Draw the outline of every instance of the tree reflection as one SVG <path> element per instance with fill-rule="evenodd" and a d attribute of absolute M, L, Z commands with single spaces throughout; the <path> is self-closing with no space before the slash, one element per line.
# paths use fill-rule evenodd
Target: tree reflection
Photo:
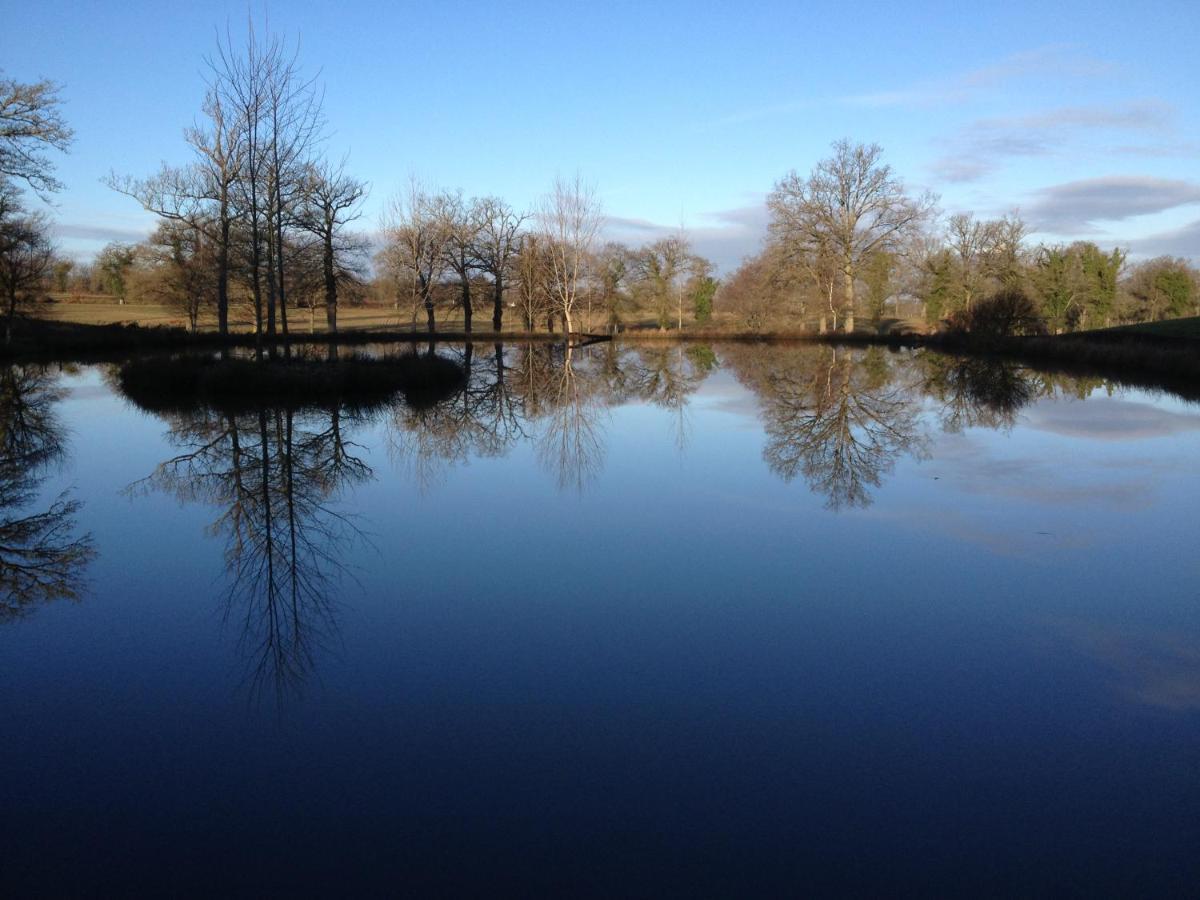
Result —
<path fill-rule="evenodd" d="M 599 475 L 604 463 L 605 447 L 598 421 L 605 409 L 601 387 L 603 383 L 592 368 L 577 367 L 574 348 L 567 346 L 561 349 L 562 355 L 553 377 L 549 406 L 540 423 L 541 427 L 537 439 L 537 456 L 542 466 L 555 477 L 559 489 L 573 488 L 581 493 L 587 484 Z"/>
<path fill-rule="evenodd" d="M 75 536 L 75 518 L 83 505 L 63 492 L 42 511 L 30 511 L 51 466 L 62 461 L 65 455 L 64 434 L 53 406 L 63 397 L 52 375 L 42 367 L 14 365 L 0 370 L 0 598 L 0 621 L 25 617 L 37 604 L 58 599 L 78 600 L 82 589 L 84 568 L 95 555 L 91 534 Z"/>
<path fill-rule="evenodd" d="M 474 457 L 503 456 L 515 442 L 525 437 L 527 416 L 519 390 L 511 385 L 503 345 L 495 344 L 487 362 L 476 361 L 475 346 L 468 344 L 456 354 L 465 376 L 457 386 L 432 402 L 416 404 L 399 399 L 392 405 L 389 426 L 389 442 L 393 459 L 409 473 L 423 491 L 430 489 L 449 469 Z"/>
<path fill-rule="evenodd" d="M 476 458 L 505 456 L 519 442 L 532 441 L 540 464 L 553 475 L 559 487 L 581 489 L 602 470 L 604 454 L 603 434 L 598 424 L 607 404 L 604 372 L 594 348 L 581 349 L 557 344 L 526 343 L 507 351 L 502 344 L 494 344 L 482 361 L 471 344 L 456 353 L 467 375 L 461 387 L 428 406 L 396 401 L 389 419 L 389 440 L 393 458 L 424 491 L 429 489 L 455 466 Z"/>
<path fill-rule="evenodd" d="M 944 430 L 954 433 L 976 426 L 1008 430 L 1015 424 L 1019 411 L 1038 395 L 1038 384 L 1021 366 L 1011 361 L 981 357 L 955 357 L 926 353 L 920 357 L 924 371 L 923 390 L 940 404 L 939 417 Z"/>
<path fill-rule="evenodd" d="M 924 454 L 926 440 L 920 428 L 915 394 L 900 382 L 883 358 L 834 346 L 810 346 L 802 348 L 749 348 L 732 354 L 740 379 L 758 395 L 767 439 L 763 457 L 772 471 L 788 482 L 802 474 L 814 491 L 824 495 L 829 509 L 868 507 L 872 501 L 871 489 L 878 488 L 901 454 Z"/>
<path fill-rule="evenodd" d="M 352 519 L 335 507 L 346 487 L 369 480 L 373 474 L 346 433 L 359 423 L 358 414 L 336 406 L 326 410 L 261 409 L 239 414 L 202 409 L 174 417 L 168 438 L 182 452 L 159 465 L 138 487 L 169 492 L 183 501 L 208 503 L 221 510 L 208 532 L 225 538 L 226 621 L 240 630 L 239 649 L 247 663 L 247 680 L 253 697 L 272 691 L 278 703 L 297 690 L 313 667 L 318 651 L 336 635 L 336 593 L 347 571 L 342 558 L 363 535 Z"/>
<path fill-rule="evenodd" d="M 708 345 L 686 345 L 678 343 L 673 345 L 655 344 L 641 347 L 625 367 L 629 373 L 624 381 L 632 396 L 671 412 L 671 426 L 676 446 L 680 453 L 684 453 L 690 434 L 690 420 L 687 414 L 691 398 L 718 364 L 716 356 Z"/>

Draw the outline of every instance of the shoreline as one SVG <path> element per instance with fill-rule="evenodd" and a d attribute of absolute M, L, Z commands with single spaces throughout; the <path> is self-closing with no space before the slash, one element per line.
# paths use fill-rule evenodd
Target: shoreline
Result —
<path fill-rule="evenodd" d="M 1195 395 L 1200 388 L 1200 339 L 1117 330 L 1078 332 L 1053 336 L 1022 336 L 983 340 L 960 334 L 900 332 L 879 334 L 864 331 L 820 334 L 800 331 L 729 331 L 711 328 L 676 331 L 634 329 L 614 334 L 578 334 L 575 339 L 585 344 L 612 341 L 631 345 L 665 343 L 785 343 L 925 349 L 941 353 L 1002 358 L 1037 366 L 1079 370 L 1145 385 L 1151 382 Z M 93 325 L 35 320 L 16 321 L 11 345 L 0 345 L 0 362 L 104 361 L 144 352 L 214 351 L 226 348 L 305 346 L 361 346 L 370 344 L 507 343 L 563 343 L 563 333 L 512 331 L 442 331 L 353 330 L 344 332 L 290 335 L 269 340 L 245 332 L 221 337 L 214 332 L 191 333 L 178 327 L 128 325 Z"/>

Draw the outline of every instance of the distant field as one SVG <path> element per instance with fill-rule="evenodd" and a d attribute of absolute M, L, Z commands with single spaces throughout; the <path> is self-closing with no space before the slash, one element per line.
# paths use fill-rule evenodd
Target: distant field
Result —
<path fill-rule="evenodd" d="M 36 316 L 47 320 L 93 325 L 125 323 L 147 326 L 187 326 L 187 318 L 174 308 L 150 304 L 117 304 L 104 294 L 80 297 L 62 297 L 38 306 Z M 411 308 L 396 309 L 389 306 L 345 306 L 338 310 L 339 331 L 369 330 L 424 331 L 426 320 L 422 309 L 414 324 Z M 793 318 L 769 319 L 752 329 L 729 313 L 716 315 L 711 323 L 701 326 L 685 320 L 684 331 L 715 331 L 737 334 L 749 332 L 786 334 L 817 331 L 818 321 L 812 317 L 803 321 Z M 867 318 L 858 317 L 857 330 L 862 333 L 924 333 L 927 329 L 923 320 L 915 317 L 887 317 L 874 327 Z M 648 312 L 626 313 L 622 329 L 658 333 L 656 319 Z M 457 309 L 438 309 L 437 329 L 445 331 L 463 331 L 463 317 Z M 307 309 L 288 309 L 290 332 L 298 336 L 310 332 L 310 315 Z M 251 331 L 254 322 L 243 307 L 231 311 L 231 330 Z M 490 307 L 477 309 L 474 316 L 474 330 L 482 334 L 491 331 L 491 311 Z M 592 332 L 605 331 L 602 316 L 597 312 L 590 324 L 582 314 L 574 323 L 577 330 Z M 507 309 L 504 320 L 505 331 L 523 331 L 516 309 Z M 324 309 L 317 309 L 311 323 L 313 333 L 324 333 Z M 216 330 L 215 316 L 201 317 L 200 330 Z M 539 321 L 537 331 L 545 331 L 544 324 Z M 670 336 L 672 328 L 663 334 Z"/>
<path fill-rule="evenodd" d="M 101 300 L 64 301 L 41 304 L 36 308 L 35 316 L 48 320 L 93 325 L 118 324 L 137 324 L 145 326 L 188 326 L 187 318 L 176 309 L 154 304 L 119 304 L 105 298 Z M 399 313 L 391 307 L 348 307 L 339 309 L 338 317 L 339 329 L 346 330 L 375 328 L 402 329 L 411 325 L 411 313 L 406 310 Z M 289 310 L 289 327 L 295 334 L 308 333 L 310 326 L 308 309 Z M 231 327 L 235 330 L 251 330 L 254 322 L 241 310 L 231 311 Z M 324 310 L 318 310 L 312 322 L 314 332 L 325 332 Z M 217 328 L 215 316 L 202 316 L 199 327 L 204 330 Z M 490 313 L 485 319 L 477 314 L 476 325 L 490 327 Z M 461 321 L 461 316 L 444 319 L 447 327 Z M 418 324 L 425 323 L 423 316 Z"/>

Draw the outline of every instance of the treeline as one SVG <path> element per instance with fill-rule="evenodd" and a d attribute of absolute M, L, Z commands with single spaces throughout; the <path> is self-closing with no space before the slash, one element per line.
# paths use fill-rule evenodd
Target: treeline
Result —
<path fill-rule="evenodd" d="M 75 272 L 63 261 L 46 274 L 47 286 L 59 291 L 93 291 L 181 308 L 193 328 L 214 312 L 219 332 L 228 333 L 231 311 L 249 310 L 255 333 L 269 339 L 290 334 L 289 312 L 303 308 L 310 331 L 321 308 L 327 330 L 337 331 L 338 302 L 347 299 L 411 311 L 413 324 L 422 312 L 428 330 L 436 331 L 440 310 L 456 310 L 465 331 L 472 332 L 477 307 L 489 309 L 493 331 L 502 330 L 506 309 L 517 309 L 524 329 L 618 327 L 633 309 L 650 309 L 661 328 L 708 314 L 716 286 L 711 265 L 691 252 L 682 234 L 634 250 L 617 244 L 598 245 L 603 216 L 594 190 L 579 179 L 559 179 L 534 210 L 520 212 L 498 197 L 466 198 L 462 192 L 427 188 L 415 182 L 388 202 L 375 245 L 349 227 L 358 217 L 367 186 L 327 159 L 320 86 L 303 75 L 297 57 L 279 37 L 261 40 L 252 28 L 238 47 L 227 35 L 211 59 L 201 125 L 185 131 L 195 157 L 187 166 L 167 166 L 150 179 L 110 176 L 108 183 L 162 218 L 152 237 L 137 245 L 112 244 Z"/>
<path fill-rule="evenodd" d="M 194 328 L 204 310 L 215 309 L 218 331 L 227 334 L 231 304 L 248 303 L 256 335 L 272 338 L 290 333 L 289 310 L 306 305 L 311 317 L 319 296 L 331 329 L 335 329 L 340 290 L 358 280 L 364 244 L 347 227 L 358 218 L 367 187 L 326 154 L 321 87 L 302 72 L 296 53 L 280 37 L 259 38 L 252 26 L 240 47 L 227 35 L 206 62 L 209 75 L 200 124 L 184 131 L 194 159 L 184 166 L 164 166 L 157 175 L 142 179 L 112 174 L 107 182 L 162 218 L 152 238 L 136 248 L 110 247 L 97 262 L 107 286 L 125 296 L 131 274 L 150 282 L 149 290 L 183 307 Z"/>
<path fill-rule="evenodd" d="M 483 295 L 494 332 L 503 329 L 505 309 L 512 309 L 526 332 L 537 328 L 613 332 L 632 321 L 649 317 L 659 328 L 682 327 L 683 321 L 708 321 L 717 284 L 711 262 L 694 253 L 682 232 L 633 248 L 618 242 L 599 243 L 600 208 L 591 189 L 578 180 L 560 180 L 532 213 L 519 213 L 500 198 L 464 198 L 460 192 L 432 191 L 415 182 L 390 202 L 383 226 L 383 246 L 376 258 L 376 290 L 398 308 L 409 309 L 414 325 L 422 311 L 429 331 L 436 330 L 436 308 L 457 306 L 466 332 L 472 332 L 473 310 Z"/>
<path fill-rule="evenodd" d="M 744 262 L 721 286 L 717 307 L 748 328 L 807 327 L 852 331 L 863 316 L 877 327 L 886 319 L 919 321 L 929 328 L 1016 333 L 1060 332 L 1200 314 L 1200 272 L 1186 260 L 1164 257 L 1129 265 L 1127 251 L 1084 241 L 1063 245 L 1029 244 L 1028 227 L 1016 213 L 986 221 L 964 212 L 939 220 L 932 196 L 912 197 L 881 159 L 881 148 L 843 142 L 805 178 L 793 172 L 778 182 L 769 197 L 770 231 L 760 252 Z"/>
<path fill-rule="evenodd" d="M 997 333 L 1058 332 L 1200 314 L 1200 272 L 1186 260 L 1163 257 L 1130 265 L 1126 251 L 1085 242 L 1034 246 L 1019 215 L 984 221 L 966 213 L 939 220 L 935 196 L 912 196 L 883 160 L 880 147 L 842 141 L 807 175 L 791 172 L 777 182 L 768 199 L 770 230 L 762 248 L 719 285 L 709 262 L 693 252 L 683 231 L 634 248 L 602 240 L 603 213 L 594 189 L 579 179 L 558 179 L 532 210 L 517 210 L 505 201 L 412 183 L 389 200 L 375 238 L 355 230 L 369 186 L 346 170 L 346 158 L 330 156 L 320 84 L 303 73 L 296 51 L 280 37 L 260 38 L 251 26 L 242 42 L 225 35 L 210 58 L 200 123 L 184 130 L 193 159 L 143 179 L 112 174 L 106 182 L 160 217 L 152 236 L 137 244 L 110 244 L 91 263 L 78 264 L 55 255 L 46 215 L 29 210 L 19 184 L 42 196 L 61 188 L 46 149 L 66 150 L 74 136 L 62 118 L 56 84 L 0 81 L 0 290 L 7 335 L 18 308 L 50 293 L 97 293 L 177 308 L 194 330 L 214 319 L 220 335 L 248 323 L 262 344 L 290 335 L 299 311 L 304 329 L 337 331 L 339 304 L 363 302 L 388 307 L 433 331 L 449 316 L 471 333 L 476 311 L 488 310 L 493 331 L 502 331 L 509 310 L 523 330 L 614 331 L 636 322 L 666 329 L 710 322 L 755 330 L 854 330 L 865 318 L 876 328 L 907 326 Z"/>

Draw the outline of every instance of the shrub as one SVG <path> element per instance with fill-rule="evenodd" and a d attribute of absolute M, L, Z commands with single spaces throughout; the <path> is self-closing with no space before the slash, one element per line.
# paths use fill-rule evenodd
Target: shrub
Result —
<path fill-rule="evenodd" d="M 969 309 L 956 311 L 948 321 L 948 331 L 966 333 L 981 339 L 992 339 L 1022 335 L 1040 335 L 1046 333 L 1046 324 L 1035 302 L 1025 293 L 1018 289 L 1005 289 L 979 302 Z"/>

